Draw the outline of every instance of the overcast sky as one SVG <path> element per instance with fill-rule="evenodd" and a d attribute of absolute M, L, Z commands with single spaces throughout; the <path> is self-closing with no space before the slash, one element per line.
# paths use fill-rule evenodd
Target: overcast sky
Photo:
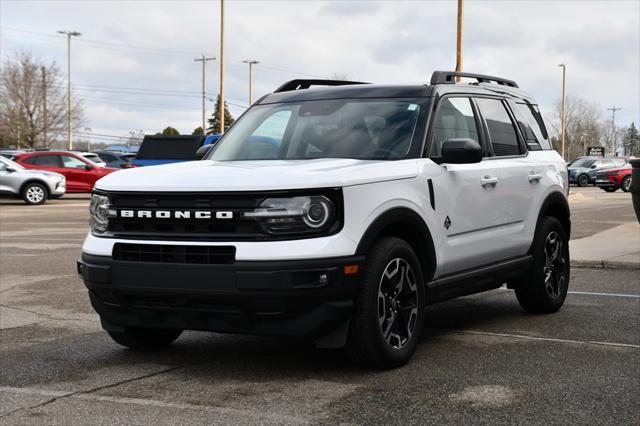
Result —
<path fill-rule="evenodd" d="M 24 1 L 0 0 L 1 56 L 3 61 L 15 50 L 27 50 L 44 59 L 57 62 L 66 73 L 66 39 L 55 31 L 63 29 L 80 31 L 82 36 L 73 40 L 72 80 L 86 107 L 88 127 L 101 134 L 124 135 L 135 128 L 155 133 L 170 125 L 187 134 L 200 124 L 200 64 L 192 60 L 202 53 L 219 57 L 220 1 Z M 286 81 L 294 78 L 331 77 L 338 74 L 365 81 L 385 83 L 426 83 L 434 69 L 454 69 L 456 1 L 225 1 L 225 91 L 233 116 L 241 114 L 248 101 L 248 66 L 240 61 L 249 58 L 261 61 L 254 69 L 254 100 Z M 561 90 L 561 71 L 556 64 L 567 63 L 569 93 L 600 104 L 604 118 L 611 114 L 605 109 L 614 104 L 623 109 L 615 115 L 619 126 L 640 121 L 640 0 L 621 1 L 465 1 L 464 70 L 513 78 L 538 100 L 544 112 L 549 113 Z M 219 62 L 207 63 L 207 93 L 212 99 L 218 94 Z M 209 116 L 213 110 L 213 102 L 207 102 Z"/>

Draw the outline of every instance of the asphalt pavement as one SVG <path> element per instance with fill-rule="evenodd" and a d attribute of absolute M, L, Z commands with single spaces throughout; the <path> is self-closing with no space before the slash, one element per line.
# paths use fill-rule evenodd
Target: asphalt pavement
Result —
<path fill-rule="evenodd" d="M 359 368 L 349 363 L 340 350 L 318 350 L 307 342 L 211 333 L 186 332 L 171 348 L 150 352 L 134 352 L 115 345 L 102 330 L 74 268 L 88 224 L 88 196 L 72 196 L 32 208 L 8 199 L 0 201 L 0 424 L 248 424 L 265 423 L 288 424 L 429 424 L 438 423 L 493 424 L 520 423 L 543 424 L 640 424 L 640 274 L 637 270 L 573 268 L 568 299 L 559 313 L 533 316 L 522 312 L 512 292 L 501 289 L 429 307 L 422 340 L 411 362 L 403 368 L 383 372 Z M 635 219 L 629 194 L 608 194 L 593 188 L 574 188 L 571 201 L 574 238 L 589 237 Z"/>

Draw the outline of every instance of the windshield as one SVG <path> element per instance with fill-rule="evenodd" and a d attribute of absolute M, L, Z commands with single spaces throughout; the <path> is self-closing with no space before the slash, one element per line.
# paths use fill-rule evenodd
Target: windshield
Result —
<path fill-rule="evenodd" d="M 253 160 L 279 160 L 333 158 L 345 158 L 379 160 L 394 160 L 406 158 L 417 143 L 411 143 L 422 108 L 416 100 L 388 99 L 342 99 L 311 101 L 257 106 L 248 111 L 238 122 L 233 125 L 207 157 L 207 159 L 222 161 Z"/>
<path fill-rule="evenodd" d="M 581 168 L 589 168 L 596 161 L 592 159 L 579 159 L 572 163 L 571 163 L 570 167 Z"/>
<path fill-rule="evenodd" d="M 16 170 L 24 170 L 24 167 L 17 163 L 5 157 L 1 156 L 0 157 L 0 163 L 3 163 L 6 167 L 10 167 L 15 169 Z"/>

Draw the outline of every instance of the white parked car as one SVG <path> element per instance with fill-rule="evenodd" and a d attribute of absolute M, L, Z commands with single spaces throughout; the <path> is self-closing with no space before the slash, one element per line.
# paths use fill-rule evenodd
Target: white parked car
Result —
<path fill-rule="evenodd" d="M 171 344 L 184 329 L 310 338 L 323 347 L 344 346 L 352 360 L 384 369 L 407 363 L 421 338 L 427 304 L 497 288 L 506 283 L 526 311 L 551 314 L 563 306 L 569 283 L 569 218 L 567 166 L 560 155 L 552 149 L 536 102 L 508 79 L 464 73 L 434 72 L 430 84 L 393 86 L 340 81 L 294 80 L 256 102 L 199 161 L 120 171 L 98 180 L 91 202 L 90 229 L 77 267 L 104 328 L 116 342 L 131 348 L 151 348 Z M 476 82 L 455 84 L 456 75 Z"/>
<path fill-rule="evenodd" d="M 98 154 L 90 152 L 78 152 L 77 154 L 89 160 L 93 163 L 100 167 L 107 167 L 106 163 L 103 159 L 102 160 Z"/>

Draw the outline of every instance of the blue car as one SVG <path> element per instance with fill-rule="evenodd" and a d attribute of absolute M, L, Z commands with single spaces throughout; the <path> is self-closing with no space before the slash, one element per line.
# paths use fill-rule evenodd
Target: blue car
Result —
<path fill-rule="evenodd" d="M 576 184 L 581 187 L 596 183 L 596 175 L 598 171 L 605 169 L 623 166 L 627 161 L 623 158 L 612 158 L 590 157 L 584 157 L 573 162 L 568 166 L 569 182 L 572 184 Z"/>

